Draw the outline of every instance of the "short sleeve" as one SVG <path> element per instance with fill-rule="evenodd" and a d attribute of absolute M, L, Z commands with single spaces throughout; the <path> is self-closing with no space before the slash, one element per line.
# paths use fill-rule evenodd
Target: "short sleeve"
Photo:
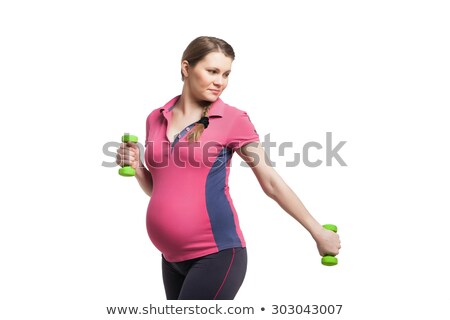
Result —
<path fill-rule="evenodd" d="M 227 147 L 234 151 L 251 142 L 259 141 L 259 136 L 255 128 L 248 115 L 245 111 L 240 111 L 233 120 L 230 132 L 228 134 Z"/>
<path fill-rule="evenodd" d="M 147 143 L 149 139 L 150 130 L 151 124 L 155 124 L 155 121 L 157 118 L 161 113 L 160 109 L 155 109 L 147 116 L 146 123 L 146 133 L 145 142 Z"/>

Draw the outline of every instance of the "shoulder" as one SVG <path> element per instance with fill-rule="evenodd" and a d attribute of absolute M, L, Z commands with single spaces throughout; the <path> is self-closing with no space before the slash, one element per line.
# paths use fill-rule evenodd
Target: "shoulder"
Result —
<path fill-rule="evenodd" d="M 161 113 L 168 109 L 175 104 L 176 101 L 179 97 L 179 95 L 171 99 L 167 102 L 161 106 L 152 110 L 148 116 L 146 121 L 150 121 L 161 118 L 160 117 Z"/>
<path fill-rule="evenodd" d="M 160 107 L 153 109 L 150 113 L 147 118 L 149 120 L 156 118 L 154 117 L 159 117 L 162 111 L 161 107 Z"/>
<path fill-rule="evenodd" d="M 222 101 L 222 113 L 223 117 L 225 117 L 229 119 L 234 119 L 244 117 L 248 117 L 247 111 L 238 107 L 231 105 L 228 104 Z"/>
<path fill-rule="evenodd" d="M 155 108 L 157 109 L 152 110 L 148 116 L 147 117 L 146 121 L 147 131 L 150 127 L 151 126 L 160 125 L 161 123 L 161 112 L 160 108 Z"/>
<path fill-rule="evenodd" d="M 256 133 L 256 130 L 246 110 L 228 104 L 224 104 L 223 115 L 224 122 L 235 132 L 240 133 L 244 132 L 249 133 Z"/>
<path fill-rule="evenodd" d="M 224 117 L 234 124 L 234 126 L 239 126 L 249 124 L 251 123 L 250 117 L 247 112 L 247 111 L 238 107 L 233 106 L 229 106 L 224 110 L 226 110 L 224 113 Z"/>

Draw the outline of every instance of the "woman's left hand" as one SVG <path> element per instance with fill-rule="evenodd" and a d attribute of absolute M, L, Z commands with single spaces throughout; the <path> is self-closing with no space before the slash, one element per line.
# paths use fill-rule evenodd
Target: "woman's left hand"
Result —
<path fill-rule="evenodd" d="M 341 248 L 341 244 L 340 239 L 338 234 L 332 231 L 323 228 L 315 235 L 314 240 L 316 241 L 318 250 L 320 255 L 323 256 L 328 255 L 335 256 L 339 254 L 339 249 Z"/>

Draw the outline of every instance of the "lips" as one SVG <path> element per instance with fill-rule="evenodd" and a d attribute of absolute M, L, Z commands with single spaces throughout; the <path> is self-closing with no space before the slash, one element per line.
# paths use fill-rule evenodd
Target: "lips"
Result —
<path fill-rule="evenodd" d="M 210 91 L 216 95 L 220 94 L 220 90 L 209 89 L 209 91 Z"/>

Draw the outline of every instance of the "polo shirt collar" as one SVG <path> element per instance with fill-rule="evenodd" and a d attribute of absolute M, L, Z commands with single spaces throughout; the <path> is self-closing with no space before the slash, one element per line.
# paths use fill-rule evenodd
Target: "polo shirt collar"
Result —
<path fill-rule="evenodd" d="M 219 97 L 211 106 L 208 112 L 208 117 L 215 116 L 219 117 L 223 117 L 224 110 L 225 106 L 225 104 Z M 181 96 L 182 95 L 178 95 L 165 104 L 163 107 L 159 108 L 161 114 L 162 113 L 170 112 L 177 101 Z"/>

